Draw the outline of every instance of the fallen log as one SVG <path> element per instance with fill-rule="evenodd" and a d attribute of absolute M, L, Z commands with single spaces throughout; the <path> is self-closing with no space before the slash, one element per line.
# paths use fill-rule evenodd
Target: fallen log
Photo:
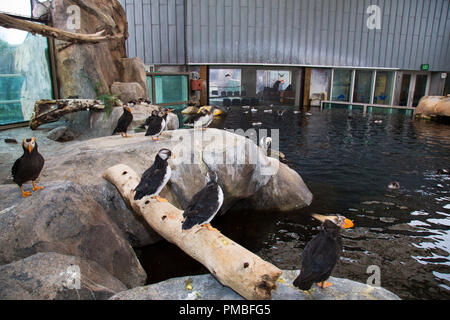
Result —
<path fill-rule="evenodd" d="M 34 114 L 30 122 L 30 128 L 34 130 L 43 124 L 56 121 L 62 116 L 66 114 L 90 109 L 102 111 L 106 108 L 105 107 L 100 100 L 86 99 L 65 99 L 61 100 L 40 100 L 35 103 L 35 107 Z"/>
<path fill-rule="evenodd" d="M 193 258 L 203 264 L 222 285 L 230 287 L 246 299 L 259 300 L 271 298 L 271 290 L 276 289 L 276 282 L 282 271 L 223 235 L 218 231 L 212 231 L 200 226 L 195 226 L 188 230 L 182 230 L 183 212 L 167 202 L 158 202 L 147 197 L 140 200 L 134 201 L 134 190 L 141 178 L 129 167 L 123 164 L 119 164 L 106 170 L 103 174 L 103 178 L 114 184 L 129 207 L 135 212 L 141 215 L 155 231 L 168 241 L 176 245 Z"/>

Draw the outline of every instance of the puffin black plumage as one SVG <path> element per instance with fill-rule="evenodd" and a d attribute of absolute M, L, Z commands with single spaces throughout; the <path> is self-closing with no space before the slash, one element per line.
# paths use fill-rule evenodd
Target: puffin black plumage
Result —
<path fill-rule="evenodd" d="M 146 118 L 145 123 L 140 126 L 140 128 L 148 128 L 149 124 L 152 122 L 154 118 L 158 117 L 158 114 L 160 112 L 156 109 L 154 110 L 153 110 L 150 116 Z"/>
<path fill-rule="evenodd" d="M 130 105 L 130 103 L 122 108 L 124 111 L 122 115 L 118 120 L 118 121 L 117 125 L 112 134 L 113 135 L 117 133 L 121 133 L 122 137 L 128 138 L 129 137 L 127 134 L 127 130 L 129 126 L 132 122 L 133 121 L 133 117 Z"/>
<path fill-rule="evenodd" d="M 184 121 L 184 124 L 188 126 L 195 127 L 197 128 L 200 127 L 204 130 L 210 125 L 213 120 L 214 107 L 212 107 L 211 110 L 205 109 L 207 108 L 202 108 L 195 114 Z"/>
<path fill-rule="evenodd" d="M 183 213 L 184 221 L 182 225 L 183 230 L 189 229 L 196 225 L 206 226 L 210 230 L 217 230 L 211 227 L 210 222 L 215 216 L 221 207 L 224 199 L 223 192 L 217 181 L 218 179 L 216 172 L 207 172 L 207 179 L 208 181 L 205 187 L 195 194 Z"/>
<path fill-rule="evenodd" d="M 161 149 L 157 154 L 154 161 L 153 165 L 144 172 L 139 183 L 135 189 L 135 193 L 134 200 L 139 200 L 146 196 L 150 196 L 155 199 L 161 202 L 167 202 L 167 200 L 163 198 L 159 197 L 159 193 L 169 180 L 171 175 L 171 169 L 168 163 L 168 159 L 172 156 L 172 152 L 168 149 Z"/>
<path fill-rule="evenodd" d="M 38 147 L 35 137 L 32 138 L 24 139 L 22 143 L 22 147 L 24 152 L 22 156 L 15 161 L 13 165 L 11 170 L 14 182 L 17 183 L 20 188 L 23 197 L 27 197 L 33 194 L 29 191 L 23 191 L 23 184 L 28 181 L 31 181 L 33 185 L 32 191 L 37 191 L 45 187 L 40 186 L 36 186 L 35 182 L 39 176 L 42 170 L 45 161 L 41 154 L 38 151 Z"/>
<path fill-rule="evenodd" d="M 145 136 L 151 136 L 153 141 L 154 140 L 159 140 L 159 136 L 164 129 L 165 128 L 167 115 L 169 111 L 164 111 L 166 112 L 159 112 L 157 116 L 150 119 L 149 122 L 147 130 Z"/>
<path fill-rule="evenodd" d="M 342 249 L 342 239 L 340 233 L 341 228 L 349 228 L 353 227 L 353 222 L 342 216 L 326 216 L 313 214 L 313 217 L 323 222 L 321 229 L 318 235 L 308 242 L 302 254 L 302 264 L 299 276 L 294 280 L 293 285 L 302 290 L 309 290 L 314 283 L 318 283 L 321 288 L 327 287 L 333 285 L 326 281 L 329 277 L 340 256 Z"/>

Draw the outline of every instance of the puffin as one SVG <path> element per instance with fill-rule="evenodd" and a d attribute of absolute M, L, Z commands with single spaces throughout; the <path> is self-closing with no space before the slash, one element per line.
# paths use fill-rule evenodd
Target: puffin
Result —
<path fill-rule="evenodd" d="M 158 114 L 160 112 L 156 109 L 152 111 L 150 116 L 146 118 L 145 123 L 139 126 L 139 127 L 143 129 L 148 128 L 149 125 L 154 118 L 158 117 Z"/>
<path fill-rule="evenodd" d="M 123 107 L 124 111 L 122 115 L 119 119 L 117 125 L 112 134 L 113 135 L 117 133 L 121 133 L 122 137 L 128 138 L 131 137 L 127 135 L 127 130 L 129 126 L 132 122 L 133 120 L 133 116 L 132 114 L 130 105 L 132 105 L 135 103 L 128 103 L 127 105 Z"/>
<path fill-rule="evenodd" d="M 185 125 L 197 128 L 201 127 L 203 131 L 210 125 L 213 120 L 213 115 L 215 107 L 213 107 L 209 110 L 205 108 L 202 108 L 195 114 L 189 118 L 184 122 Z"/>
<path fill-rule="evenodd" d="M 272 138 L 268 137 L 262 137 L 260 140 L 260 147 L 264 150 L 265 154 L 269 154 L 270 150 L 271 150 Z"/>
<path fill-rule="evenodd" d="M 168 163 L 168 160 L 172 155 L 172 152 L 168 149 L 163 148 L 156 154 L 154 164 L 144 172 L 138 185 L 134 190 L 135 191 L 134 200 L 139 200 L 146 196 L 151 196 L 152 199 L 155 199 L 160 202 L 167 202 L 167 200 L 158 196 L 160 192 L 170 179 L 171 175 L 171 169 Z M 173 156 L 175 159 L 175 154 Z"/>
<path fill-rule="evenodd" d="M 394 182 L 391 182 L 388 186 L 389 189 L 394 189 L 392 190 L 400 189 L 400 183 L 396 181 L 392 181 Z"/>
<path fill-rule="evenodd" d="M 223 204 L 224 197 L 223 192 L 218 182 L 218 177 L 216 173 L 212 171 L 209 171 L 206 176 L 207 182 L 206 186 L 197 193 L 195 194 L 183 213 L 184 221 L 182 225 L 182 229 L 185 230 L 191 229 L 194 225 L 200 225 L 212 231 L 218 231 L 210 225 L 211 220 L 213 219 Z"/>
<path fill-rule="evenodd" d="M 321 230 L 318 235 L 308 242 L 302 254 L 302 264 L 299 276 L 293 281 L 293 285 L 302 290 L 308 290 L 312 287 L 313 283 L 317 283 L 322 288 L 330 287 L 332 283 L 326 281 L 329 277 L 340 256 L 342 249 L 341 229 L 346 229 L 354 226 L 353 222 L 341 215 L 331 216 L 326 216 L 318 214 L 312 214 L 314 218 L 322 222 Z"/>
<path fill-rule="evenodd" d="M 37 191 L 45 188 L 41 186 L 36 186 L 35 182 L 39 176 L 42 170 L 45 161 L 42 155 L 38 151 L 38 147 L 35 137 L 23 139 L 22 146 L 24 152 L 22 156 L 15 161 L 13 165 L 11 170 L 14 182 L 18 184 L 24 198 L 29 196 L 33 193 L 29 191 L 24 191 L 23 184 L 28 181 L 32 182 L 33 187 L 32 191 Z"/>
<path fill-rule="evenodd" d="M 159 140 L 159 136 L 164 129 L 166 125 L 166 119 L 169 111 L 171 110 L 169 109 L 166 111 L 160 111 L 156 117 L 152 117 L 149 121 L 148 127 L 145 136 L 151 136 L 153 141 L 154 140 Z"/>

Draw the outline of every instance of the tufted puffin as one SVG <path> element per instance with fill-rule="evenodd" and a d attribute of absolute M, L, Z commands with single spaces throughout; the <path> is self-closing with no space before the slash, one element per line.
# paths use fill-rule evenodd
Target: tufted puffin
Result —
<path fill-rule="evenodd" d="M 112 134 L 113 135 L 117 133 L 119 133 L 124 137 L 126 138 L 131 137 L 127 135 L 127 130 L 129 126 L 132 122 L 133 120 L 133 116 L 131 110 L 130 104 L 133 105 L 130 103 L 122 108 L 124 111 L 122 115 L 119 119 L 117 125 Z"/>
<path fill-rule="evenodd" d="M 152 120 L 158 116 L 159 111 L 156 109 L 152 111 L 150 116 L 146 118 L 145 123 L 139 126 L 141 128 L 148 128 L 148 127 Z"/>
<path fill-rule="evenodd" d="M 207 173 L 207 183 L 205 187 L 195 194 L 183 213 L 184 221 L 182 225 L 183 230 L 189 229 L 196 225 L 200 224 L 210 230 L 217 230 L 211 227 L 210 222 L 214 217 L 222 206 L 224 198 L 222 189 L 217 182 L 218 178 L 216 173 L 211 171 Z"/>
<path fill-rule="evenodd" d="M 171 173 L 171 169 L 168 163 L 168 159 L 172 156 L 172 152 L 167 149 L 161 149 L 157 154 L 154 161 L 153 165 L 144 172 L 139 183 L 135 189 L 135 193 L 134 200 L 139 200 L 146 196 L 151 196 L 152 199 L 155 199 L 161 202 L 167 202 L 167 200 L 158 196 L 160 192 L 170 179 Z"/>
<path fill-rule="evenodd" d="M 22 156 L 15 161 L 12 167 L 12 171 L 13 181 L 19 185 L 23 197 L 27 197 L 33 194 L 29 191 L 23 191 L 23 184 L 28 181 L 32 181 L 33 187 L 32 191 L 37 191 L 45 187 L 40 186 L 36 186 L 35 181 L 39 176 L 42 169 L 44 165 L 44 159 L 38 151 L 38 146 L 34 137 L 32 138 L 24 139 L 22 143 L 22 147 L 24 152 Z"/>
<path fill-rule="evenodd" d="M 313 214 L 312 216 L 322 222 L 321 230 L 317 236 L 307 243 L 302 255 L 302 264 L 299 276 L 294 280 L 293 285 L 302 290 L 309 290 L 313 283 L 317 283 L 322 288 L 328 287 L 333 284 L 325 282 L 329 277 L 335 265 L 339 259 L 342 249 L 342 241 L 340 233 L 341 228 L 350 228 L 354 225 L 352 221 L 340 215 L 334 216 L 325 216 L 317 214 Z"/>
<path fill-rule="evenodd" d="M 166 124 L 166 119 L 169 112 L 171 112 L 171 109 L 166 110 L 168 111 L 164 111 L 158 112 L 157 116 L 150 119 L 147 130 L 145 136 L 151 136 L 153 141 L 154 140 L 159 140 L 159 136 L 164 129 Z"/>
<path fill-rule="evenodd" d="M 189 118 L 184 122 L 185 125 L 190 126 L 196 128 L 202 128 L 202 130 L 206 130 L 206 128 L 210 125 L 213 120 L 213 115 L 215 107 L 212 107 L 211 110 L 205 109 L 207 108 L 202 108 L 195 114 Z"/>

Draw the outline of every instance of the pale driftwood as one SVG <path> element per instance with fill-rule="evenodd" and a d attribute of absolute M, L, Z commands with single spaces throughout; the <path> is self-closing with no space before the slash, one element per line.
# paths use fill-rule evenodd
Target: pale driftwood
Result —
<path fill-rule="evenodd" d="M 98 43 L 113 40 L 120 40 L 124 38 L 124 33 L 109 35 L 104 35 L 105 30 L 103 30 L 94 34 L 85 34 L 69 32 L 45 25 L 40 24 L 31 22 L 26 20 L 18 19 L 10 16 L 6 14 L 0 13 L 0 26 L 7 28 L 12 28 L 30 32 L 33 34 L 39 34 L 46 37 L 49 37 L 64 41 L 74 42 L 79 43 Z"/>
<path fill-rule="evenodd" d="M 108 169 L 103 173 L 103 177 L 115 185 L 129 207 L 133 209 L 136 213 L 141 214 L 151 227 L 164 238 L 168 241 L 176 245 L 193 258 L 203 264 L 217 279 L 220 283 L 231 288 L 245 298 L 254 300 L 271 299 L 271 290 L 276 288 L 276 282 L 282 271 L 223 235 L 218 231 L 212 231 L 200 226 L 195 226 L 188 230 L 182 230 L 183 212 L 167 202 L 158 202 L 147 197 L 137 201 L 133 200 L 134 190 L 141 178 L 129 167 L 121 163 Z"/>
<path fill-rule="evenodd" d="M 51 122 L 56 121 L 62 116 L 69 113 L 90 109 L 102 111 L 105 107 L 100 100 L 86 99 L 63 99 L 61 100 L 40 100 L 35 103 L 35 107 L 34 114 L 30 122 L 30 128 L 33 130 L 43 124 Z"/>

